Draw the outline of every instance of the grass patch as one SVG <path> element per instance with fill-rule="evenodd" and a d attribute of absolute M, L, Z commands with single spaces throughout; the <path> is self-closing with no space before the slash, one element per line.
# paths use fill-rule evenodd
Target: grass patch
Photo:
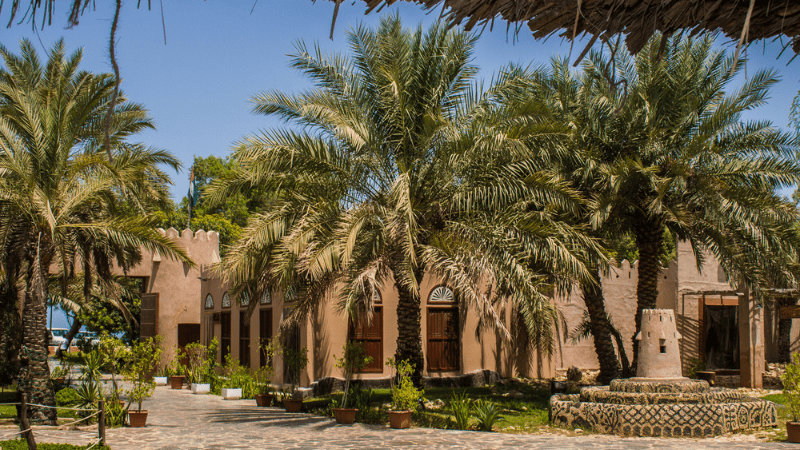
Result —
<path fill-rule="evenodd" d="M 414 426 L 445 429 L 455 428 L 455 418 L 449 406 L 449 401 L 454 393 L 464 393 L 471 401 L 482 400 L 495 403 L 501 411 L 502 419 L 495 424 L 494 431 L 513 433 L 535 433 L 548 424 L 548 403 L 550 395 L 549 390 L 521 384 L 514 384 L 506 386 L 493 386 L 462 388 L 446 388 L 440 387 L 426 389 L 424 397 L 429 407 L 414 414 L 412 421 Z M 366 415 L 369 423 L 388 423 L 388 415 L 385 406 L 391 402 L 391 391 L 387 389 L 372 389 L 371 413 Z M 341 392 L 305 400 L 304 405 L 305 410 L 317 414 L 331 416 L 330 404 L 334 401 L 341 402 Z M 470 425 L 470 429 L 475 429 L 477 422 L 472 411 Z M 519 392 L 514 397 L 507 394 L 511 391 Z"/>
<path fill-rule="evenodd" d="M 37 448 L 40 450 L 86 450 L 92 445 L 90 444 L 79 446 L 67 444 L 49 443 L 37 443 Z M 4 450 L 25 450 L 29 449 L 25 440 L 10 440 L 8 441 L 0 441 L 0 447 Z M 106 450 L 112 450 L 107 446 L 96 446 L 91 449 Z"/>
<path fill-rule="evenodd" d="M 784 394 L 770 394 L 772 395 L 767 395 L 763 397 L 760 397 L 764 400 L 771 401 L 777 404 L 784 405 L 788 402 Z"/>
<path fill-rule="evenodd" d="M 17 410 L 15 405 L 7 405 L 3 406 L 0 406 L 0 425 L 9 425 L 14 423 L 17 418 Z M 76 411 L 72 410 L 58 410 L 58 418 L 59 422 L 70 422 L 80 418 Z M 5 390 L 0 392 L 0 404 L 5 403 L 18 403 L 19 399 L 16 391 L 11 391 Z M 4 450 L 7 448 L 0 446 Z"/>

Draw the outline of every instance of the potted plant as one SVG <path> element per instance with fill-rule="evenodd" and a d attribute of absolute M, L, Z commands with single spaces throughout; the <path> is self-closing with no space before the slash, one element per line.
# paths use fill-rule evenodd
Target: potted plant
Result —
<path fill-rule="evenodd" d="M 412 413 L 415 412 L 424 391 L 415 387 L 410 376 L 413 373 L 414 367 L 409 361 L 399 360 L 396 364 L 390 359 L 389 364 L 395 368 L 398 380 L 398 383 L 392 387 L 392 410 L 388 411 L 390 422 L 390 427 L 395 429 L 408 428 L 410 427 Z"/>
<path fill-rule="evenodd" d="M 180 350 L 178 349 L 175 353 L 175 358 L 171 361 L 169 370 L 171 374 L 169 378 L 170 382 L 171 389 L 182 389 L 185 377 L 186 368 L 180 361 Z"/>
<path fill-rule="evenodd" d="M 333 408 L 334 417 L 338 424 L 351 424 L 355 422 L 357 408 L 347 408 L 348 395 L 353 374 L 362 369 L 373 361 L 372 356 L 366 356 L 363 346 L 359 343 L 350 341 L 345 344 L 343 349 L 344 355 L 340 358 L 334 357 L 336 361 L 336 367 L 342 369 L 344 374 L 344 392 L 342 398 L 341 406 Z"/>
<path fill-rule="evenodd" d="M 199 343 L 191 343 L 186 346 L 184 354 L 187 364 L 187 377 L 191 389 L 194 394 L 208 394 L 211 389 L 211 374 L 216 364 L 213 358 L 217 351 L 218 342 L 215 337 L 207 347 Z"/>
<path fill-rule="evenodd" d="M 112 387 L 110 397 L 106 399 L 109 405 L 113 405 L 118 409 L 124 408 L 124 402 L 120 400 L 121 388 L 118 382 L 117 377 L 124 369 L 130 358 L 130 348 L 119 339 L 108 335 L 103 335 L 100 340 L 95 350 L 100 354 L 103 361 L 103 367 L 107 369 L 110 373 L 112 378 Z"/>
<path fill-rule="evenodd" d="M 157 370 L 156 374 L 154 377 L 154 381 L 157 386 L 166 386 L 172 373 L 168 365 L 165 365 Z"/>
<path fill-rule="evenodd" d="M 783 383 L 783 393 L 787 402 L 786 404 L 792 417 L 792 421 L 786 421 L 787 435 L 787 441 L 796 443 L 800 442 L 800 354 L 794 352 L 793 357 L 793 362 L 787 365 L 785 369 L 785 373 L 781 376 Z"/>
<path fill-rule="evenodd" d="M 260 350 L 264 356 L 265 366 L 262 367 L 255 373 L 254 378 L 256 389 L 255 399 L 258 407 L 268 407 L 272 405 L 273 398 L 271 382 L 274 375 L 273 358 L 282 351 L 277 337 L 271 340 L 265 340 L 260 347 Z"/>
<path fill-rule="evenodd" d="M 234 400 L 242 398 L 242 389 L 239 385 L 240 372 L 248 370 L 240 365 L 237 359 L 236 359 L 227 354 L 223 370 L 225 377 L 221 391 L 221 396 L 226 400 Z"/>
<path fill-rule="evenodd" d="M 287 365 L 291 377 L 290 382 L 291 386 L 290 391 L 291 398 L 285 398 L 283 401 L 285 411 L 294 413 L 301 412 L 302 408 L 302 399 L 295 398 L 294 390 L 300 379 L 300 373 L 308 364 L 307 348 L 304 347 L 299 350 L 289 347 L 283 345 L 284 364 Z"/>
<path fill-rule="evenodd" d="M 129 409 L 128 414 L 131 427 L 144 427 L 146 423 L 148 411 L 142 409 L 142 400 L 152 395 L 155 389 L 155 383 L 152 378 L 152 374 L 155 369 L 160 358 L 161 350 L 156 342 L 151 338 L 144 341 L 138 342 L 133 345 L 130 352 L 130 361 L 126 369 L 125 375 L 126 381 L 130 384 L 130 389 L 126 391 L 128 399 L 131 404 L 136 403 L 138 407 L 135 412 Z"/>

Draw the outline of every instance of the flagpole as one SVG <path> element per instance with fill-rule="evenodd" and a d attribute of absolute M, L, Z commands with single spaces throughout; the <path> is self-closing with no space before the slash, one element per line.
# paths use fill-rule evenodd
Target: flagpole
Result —
<path fill-rule="evenodd" d="M 194 167 L 192 166 L 190 174 L 190 183 L 188 195 L 188 209 L 187 224 L 186 228 L 191 229 L 190 227 L 192 211 L 195 194 L 194 189 L 195 191 L 194 180 L 195 180 Z"/>

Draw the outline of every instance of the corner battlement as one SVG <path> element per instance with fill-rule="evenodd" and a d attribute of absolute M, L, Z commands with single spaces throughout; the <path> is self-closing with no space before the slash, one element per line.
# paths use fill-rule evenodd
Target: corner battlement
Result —
<path fill-rule="evenodd" d="M 196 232 L 193 232 L 189 229 L 185 229 L 180 232 L 171 226 L 169 229 L 165 230 L 161 228 L 156 229 L 159 233 L 177 241 L 182 242 L 187 246 L 197 242 L 208 242 L 219 245 L 219 234 L 215 231 L 206 231 L 201 229 Z"/>

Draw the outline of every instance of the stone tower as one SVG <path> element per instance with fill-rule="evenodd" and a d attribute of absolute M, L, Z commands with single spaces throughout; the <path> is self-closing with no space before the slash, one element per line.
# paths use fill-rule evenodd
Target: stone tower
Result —
<path fill-rule="evenodd" d="M 641 330 L 636 338 L 639 342 L 638 347 L 638 359 L 637 378 L 654 379 L 664 379 L 679 380 L 683 379 L 681 369 L 681 362 L 678 341 L 682 336 L 677 332 L 674 311 L 670 309 L 649 309 L 642 312 L 642 319 Z"/>

